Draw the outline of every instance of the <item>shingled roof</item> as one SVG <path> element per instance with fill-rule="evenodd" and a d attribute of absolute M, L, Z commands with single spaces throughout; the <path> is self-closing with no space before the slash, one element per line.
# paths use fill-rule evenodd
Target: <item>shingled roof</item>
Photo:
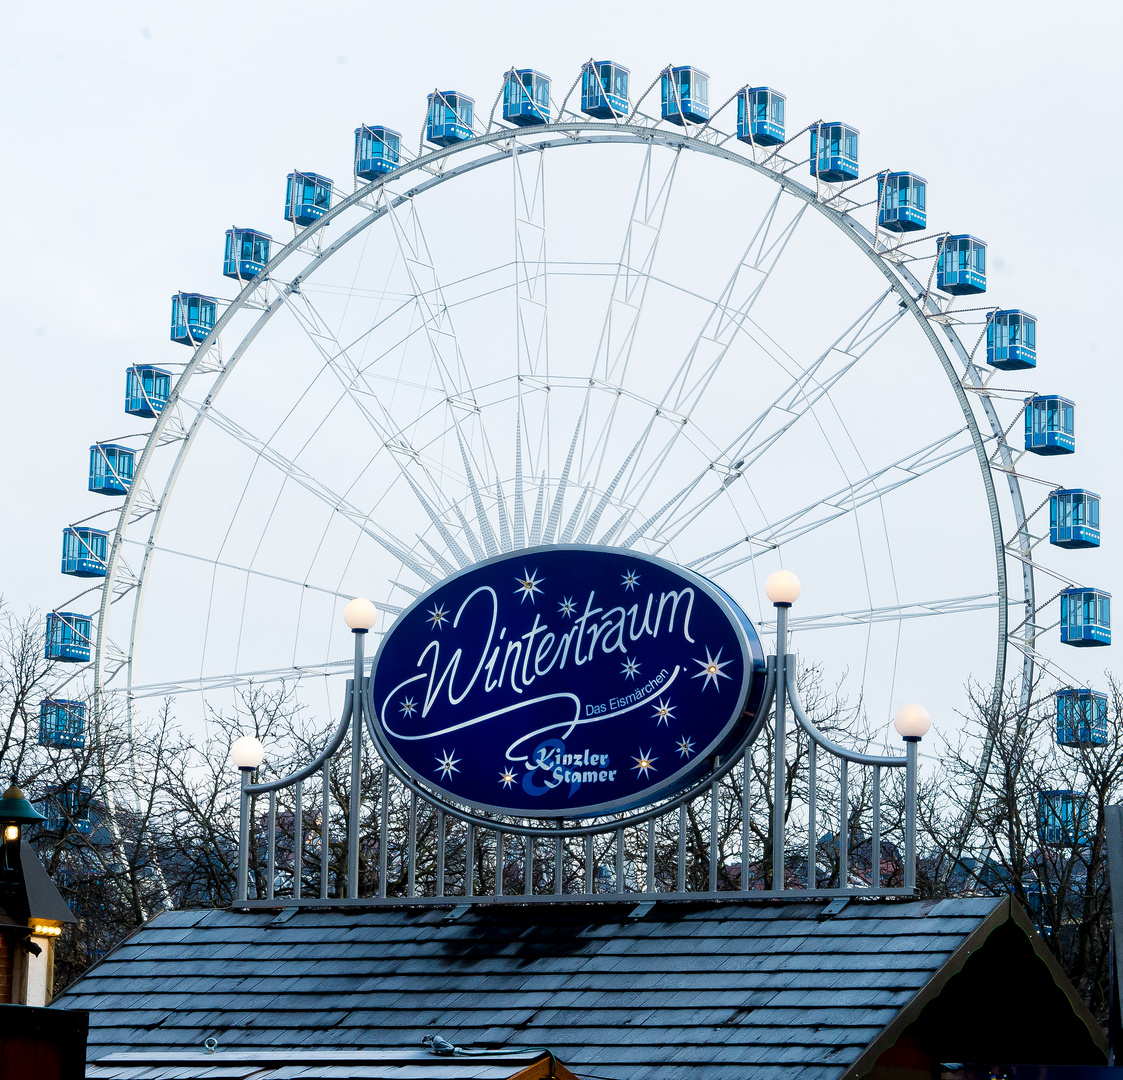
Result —
<path fill-rule="evenodd" d="M 630 904 L 479 905 L 457 908 L 384 906 L 366 910 L 174 911 L 157 916 L 75 983 L 56 1004 L 89 1011 L 89 1058 L 94 1061 L 114 1052 L 199 1051 L 212 1036 L 222 1050 L 419 1048 L 424 1035 L 438 1032 L 453 1043 L 548 1048 L 582 1077 L 700 1080 L 750 1066 L 753 1080 L 848 1076 L 864 1073 L 995 928 L 1014 919 L 1009 899 L 984 898 L 935 901 L 766 902 L 754 901 Z M 1057 990 L 1062 1007 L 1078 1020 L 1093 1054 L 1102 1037 L 1084 1007 Z"/>

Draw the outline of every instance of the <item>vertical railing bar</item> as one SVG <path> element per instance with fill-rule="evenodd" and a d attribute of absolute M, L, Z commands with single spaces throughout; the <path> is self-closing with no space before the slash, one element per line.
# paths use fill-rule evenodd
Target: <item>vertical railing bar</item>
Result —
<path fill-rule="evenodd" d="M 776 604 L 776 629 L 777 653 L 775 659 L 776 693 L 774 707 L 774 742 L 772 788 L 772 889 L 782 889 L 784 882 L 785 821 L 784 814 L 786 770 L 786 708 L 788 699 L 786 678 L 787 664 L 787 640 L 789 605 Z"/>
<path fill-rule="evenodd" d="M 276 791 L 270 791 L 269 796 L 267 864 L 268 869 L 267 894 L 268 899 L 274 899 L 276 869 L 275 865 L 276 843 Z"/>
<path fill-rule="evenodd" d="M 417 828 L 417 793 L 411 790 L 410 797 L 409 829 L 408 840 L 407 893 L 411 897 L 415 895 L 416 883 L 416 850 Z"/>
<path fill-rule="evenodd" d="M 591 834 L 586 836 L 585 845 L 585 890 L 588 895 L 592 895 L 595 891 L 595 881 L 594 876 L 595 872 L 594 859 L 594 836 Z"/>
<path fill-rule="evenodd" d="M 534 837 L 529 833 L 525 836 L 524 859 L 524 895 L 533 895 L 534 887 L 533 869 L 534 853 Z"/>
<path fill-rule="evenodd" d="M 497 897 L 503 895 L 503 879 L 505 835 L 501 830 L 496 830 L 495 853 L 495 878 L 493 894 Z"/>
<path fill-rule="evenodd" d="M 328 899 L 328 877 L 330 846 L 329 763 L 326 761 L 321 771 L 322 779 L 321 819 L 321 868 L 320 899 Z"/>
<path fill-rule="evenodd" d="M 655 860 L 655 818 L 650 818 L 647 824 L 647 855 L 646 878 L 646 891 L 652 893 L 655 889 L 655 876 L 654 872 Z"/>
<path fill-rule="evenodd" d="M 812 739 L 809 743 L 808 788 L 808 847 L 807 886 L 809 890 L 817 889 L 817 818 L 817 779 L 816 775 L 817 757 L 817 743 Z"/>
<path fill-rule="evenodd" d="M 616 830 L 615 875 L 615 892 L 621 895 L 624 891 L 624 831 L 622 827 Z"/>
<path fill-rule="evenodd" d="M 717 891 L 719 843 L 718 839 L 718 783 L 714 782 L 711 786 L 710 795 L 710 844 L 709 867 L 709 890 L 712 894 Z M 718 761 L 716 757 L 714 768 L 718 767 Z"/>
<path fill-rule="evenodd" d="M 676 885 L 678 893 L 684 893 L 686 889 L 686 808 L 684 804 L 679 807 L 678 849 L 677 854 L 677 881 Z"/>
<path fill-rule="evenodd" d="M 467 830 L 466 841 L 465 893 L 465 897 L 471 897 L 475 895 L 474 886 L 475 840 L 475 830 L 473 822 L 469 821 L 465 824 Z"/>
<path fill-rule="evenodd" d="M 849 870 L 848 866 L 849 846 L 848 793 L 848 760 L 843 757 L 840 761 L 840 819 L 839 842 L 839 888 L 844 889 L 848 887 Z"/>
<path fill-rule="evenodd" d="M 293 897 L 297 900 L 301 899 L 303 859 L 303 823 L 302 819 L 303 803 L 302 797 L 303 781 L 298 781 L 295 785 L 294 834 L 293 844 L 294 860 Z"/>
<path fill-rule="evenodd" d="M 905 811 L 905 853 L 904 884 L 906 888 L 915 888 L 916 880 L 916 840 L 915 836 L 917 791 L 916 784 L 918 741 L 917 737 L 907 737 L 905 741 L 906 745 L 906 788 Z"/>
<path fill-rule="evenodd" d="M 881 839 L 880 794 L 881 766 L 873 766 L 872 834 L 871 841 L 871 885 L 876 889 L 880 889 L 882 883 L 881 872 Z"/>
<path fill-rule="evenodd" d="M 251 780 L 253 770 L 239 767 L 240 785 L 238 865 L 236 889 L 236 898 L 240 901 L 248 900 L 248 879 L 250 832 L 250 801 L 247 788 Z"/>
<path fill-rule="evenodd" d="M 383 763 L 380 806 L 379 845 L 379 895 L 385 899 L 387 892 L 388 844 L 389 820 L 388 806 L 389 796 L 389 770 Z"/>
<path fill-rule="evenodd" d="M 442 898 L 445 894 L 445 860 L 446 838 L 446 813 L 442 810 L 438 810 L 437 846 L 436 895 Z"/>
<path fill-rule="evenodd" d="M 750 804 L 749 786 L 750 770 L 750 748 L 745 751 L 742 763 L 743 772 L 742 777 L 741 867 L 740 886 L 742 891 L 748 891 L 750 857 L 749 828 Z"/>
<path fill-rule="evenodd" d="M 564 879 L 563 873 L 564 851 L 562 836 L 557 836 L 554 842 L 554 874 L 553 889 L 554 895 L 562 895 Z M 557 825 L 560 830 L 564 827 L 562 819 L 557 819 Z"/>

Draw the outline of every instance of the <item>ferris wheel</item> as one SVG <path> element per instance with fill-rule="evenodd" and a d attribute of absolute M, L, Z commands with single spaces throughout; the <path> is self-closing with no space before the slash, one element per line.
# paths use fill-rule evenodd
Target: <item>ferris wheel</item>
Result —
<path fill-rule="evenodd" d="M 70 726 L 85 679 L 97 712 L 116 699 L 127 718 L 170 696 L 185 717 L 228 706 L 241 689 L 285 682 L 313 709 L 334 713 L 351 646 L 338 612 L 356 594 L 376 601 L 384 631 L 409 604 L 452 573 L 496 555 L 527 549 L 527 575 L 542 545 L 598 544 L 658 555 L 715 581 L 768 633 L 772 624 L 763 581 L 781 565 L 799 569 L 808 597 L 790 623 L 796 640 L 880 724 L 901 697 L 978 677 L 1028 699 L 1047 624 L 1041 610 L 1060 593 L 1088 619 L 1064 628 L 1071 644 L 1109 640 L 1107 596 L 1053 570 L 1045 598 L 1034 588 L 1040 544 L 1098 545 L 1098 499 L 1044 480 L 1025 497 L 1024 455 L 1073 451 L 1073 403 L 1003 381 L 1036 368 L 1035 320 L 1022 310 L 985 305 L 986 245 L 973 235 L 930 228 L 925 180 L 915 172 L 860 164 L 858 128 L 840 121 L 789 122 L 784 94 L 746 84 L 719 104 L 701 70 L 670 65 L 639 90 L 622 64 L 589 61 L 564 93 L 534 69 L 508 70 L 489 112 L 460 90 L 434 90 L 416 149 L 393 127 L 364 124 L 354 131 L 353 188 L 299 168 L 288 176 L 283 212 L 293 237 L 282 244 L 260 228 L 229 227 L 222 269 L 233 293 L 177 292 L 173 297 L 168 359 L 127 369 L 126 412 L 147 426 L 91 446 L 90 489 L 115 501 L 64 532 L 64 572 L 90 578 L 91 588 L 48 615 L 48 654 L 76 664 L 48 707 Z"/>

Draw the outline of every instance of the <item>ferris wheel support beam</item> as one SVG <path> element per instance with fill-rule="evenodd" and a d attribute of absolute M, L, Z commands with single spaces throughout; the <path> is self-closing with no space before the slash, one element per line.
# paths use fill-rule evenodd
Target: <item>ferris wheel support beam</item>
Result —
<path fill-rule="evenodd" d="M 904 315 L 896 306 L 889 318 L 870 329 L 871 320 L 890 294 L 888 291 L 879 297 L 809 365 L 800 369 L 792 383 L 778 394 L 723 451 L 720 459 L 725 471 L 725 479 L 719 479 L 719 472 L 711 466 L 699 472 L 693 481 L 670 499 L 626 538 L 620 546 L 629 547 L 655 523 L 677 506 L 682 509 L 663 524 L 664 531 L 675 525 L 680 532 L 727 490 L 731 482 L 742 476 L 831 390 Z M 707 479 L 718 479 L 716 486 L 689 507 L 680 506 Z M 827 363 L 836 354 L 843 360 L 839 367 L 822 372 Z M 674 538 L 677 532 L 665 536 L 663 547 Z M 766 424 L 774 419 L 778 424 L 766 429 Z"/>
<path fill-rule="evenodd" d="M 419 220 L 416 204 L 411 198 L 407 204 L 390 199 L 387 204 L 395 238 L 412 287 L 434 363 L 444 386 L 449 417 L 455 430 L 476 515 L 482 545 L 462 517 L 464 532 L 475 557 L 481 559 L 498 555 L 499 548 L 485 511 L 479 485 L 471 461 L 475 456 L 465 435 L 461 418 L 457 415 L 456 402 L 467 401 L 474 407 L 468 414 L 478 428 L 482 441 L 482 452 L 490 458 L 490 451 L 480 411 L 471 392 L 467 371 L 451 316 L 429 247 Z M 403 222 L 400 216 L 403 207 L 408 207 L 408 222 Z M 491 472 L 496 478 L 498 474 L 491 460 Z M 489 478 L 484 473 L 484 483 L 490 488 Z M 429 278 L 425 283 L 419 279 L 423 274 Z"/>
<path fill-rule="evenodd" d="M 679 165 L 679 151 L 675 152 L 662 172 L 657 172 L 652 143 L 646 148 L 636 187 L 632 208 L 590 373 L 590 386 L 582 413 L 584 429 L 578 474 L 579 482 L 598 486 L 609 445 L 609 435 L 616 417 L 618 398 L 610 407 L 598 430 L 592 431 L 589 415 L 594 380 L 610 385 L 622 382 L 629 363 L 661 236 L 667 207 Z M 635 453 L 642 448 L 642 440 Z"/>
<path fill-rule="evenodd" d="M 643 497 L 657 480 L 662 465 L 684 433 L 697 405 L 732 347 L 806 211 L 806 204 L 799 204 L 797 211 L 779 230 L 774 239 L 770 237 L 783 193 L 779 190 L 752 235 L 744 252 L 710 310 L 687 354 L 659 403 L 658 414 L 684 421 L 673 425 L 662 450 L 646 468 L 632 479 L 622 494 L 622 500 L 635 502 Z M 742 276 L 748 277 L 748 288 L 742 286 Z M 690 382 L 696 366 L 702 371 Z"/>
<path fill-rule="evenodd" d="M 319 328 L 313 333 L 296 309 L 290 308 L 312 345 L 320 354 L 325 364 L 339 379 L 345 395 L 365 418 L 383 446 L 389 450 L 402 476 L 462 568 L 471 564 L 471 559 L 465 555 L 441 519 L 438 505 L 443 500 L 450 512 L 455 512 L 453 507 L 441 498 L 440 486 L 429 473 L 421 453 L 411 443 L 404 429 L 395 428 L 384 415 L 381 419 L 371 411 L 354 387 L 361 381 L 366 388 L 363 392 L 385 411 L 380 397 L 355 364 L 355 372 L 344 371 L 337 362 L 337 357 L 347 355 L 349 347 L 343 346 L 302 290 L 300 298 Z M 410 463 L 417 465 L 433 494 L 426 495 L 409 471 Z M 324 340 L 334 345 L 334 353 L 324 347 Z"/>
<path fill-rule="evenodd" d="M 686 564 L 706 576 L 719 576 L 732 570 L 768 551 L 772 551 L 872 502 L 970 453 L 970 445 L 946 448 L 967 429 L 961 429 L 872 472 L 829 494 L 777 520 L 765 530 L 749 535 Z M 729 562 L 714 566 L 711 562 L 747 544 L 750 552 Z"/>
<path fill-rule="evenodd" d="M 577 120 L 515 132 L 504 130 L 483 135 L 451 148 L 444 148 L 406 163 L 387 178 L 396 182 L 418 172 L 420 180 L 401 195 L 387 196 L 396 205 L 434 186 L 515 154 L 584 144 L 617 143 L 664 147 L 676 153 L 686 148 L 754 170 L 818 211 L 852 239 L 898 295 L 903 308 L 915 318 L 944 369 L 966 419 L 982 475 L 995 543 L 999 650 L 997 654 L 993 702 L 996 709 L 1001 705 L 1005 672 L 1005 645 L 1008 635 L 1006 554 L 993 478 L 977 422 L 952 361 L 929 316 L 941 313 L 939 305 L 903 264 L 890 262 L 876 247 L 874 237 L 837 204 L 826 205 L 813 190 L 793 180 L 790 174 L 757 162 L 726 146 L 694 138 L 688 133 L 645 124 Z M 284 262 L 302 249 L 305 239 L 341 215 L 369 208 L 371 196 L 383 197 L 385 179 L 359 188 L 277 253 L 259 276 L 245 286 L 238 298 L 223 311 L 213 331 L 197 350 L 173 389 L 168 408 L 161 414 L 137 463 L 133 484 L 125 497 L 107 561 L 107 580 L 98 621 L 94 675 L 94 716 L 104 690 L 105 628 L 124 531 L 132 522 L 144 475 L 170 421 L 180 390 L 195 376 L 209 371 L 217 374 L 203 407 L 209 408 L 242 355 L 279 307 L 276 302 L 263 304 L 258 298 Z M 167 475 L 161 500 L 153 500 L 149 538 L 154 543 L 169 496 L 201 420 L 197 413 L 185 435 L 178 437 L 178 449 Z M 213 363 L 209 356 L 232 319 L 245 307 L 261 311 L 257 319 L 230 358 Z M 387 198 L 382 206 L 348 229 L 333 243 L 319 247 L 305 268 L 291 280 L 290 291 L 353 237 L 385 213 Z M 143 602 L 147 567 L 153 548 L 147 547 L 133 609 L 128 668 L 131 677 L 137 621 Z M 1023 552 L 1029 551 L 1018 484 L 1011 462 L 1008 481 Z M 950 348 L 971 372 L 970 356 L 950 326 L 943 327 Z M 1001 425 L 989 399 L 982 396 L 982 410 L 995 438 L 1003 442 Z M 1032 561 L 1022 564 L 1027 609 L 1032 610 Z M 1022 698 L 1029 694 L 1034 658 L 1027 654 L 1022 671 Z"/>

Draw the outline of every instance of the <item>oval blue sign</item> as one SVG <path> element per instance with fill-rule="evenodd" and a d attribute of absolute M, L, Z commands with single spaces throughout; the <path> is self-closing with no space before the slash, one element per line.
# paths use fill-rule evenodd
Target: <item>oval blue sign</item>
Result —
<path fill-rule="evenodd" d="M 712 768 L 714 756 L 734 752 L 750 727 L 763 693 L 765 664 L 760 640 L 750 621 L 724 592 L 696 574 L 635 552 L 584 546 L 550 546 L 495 558 L 459 572 L 418 599 L 395 621 L 376 654 L 366 699 L 384 751 L 424 786 L 481 809 L 519 816 L 581 818 L 633 808 L 682 791 Z"/>

